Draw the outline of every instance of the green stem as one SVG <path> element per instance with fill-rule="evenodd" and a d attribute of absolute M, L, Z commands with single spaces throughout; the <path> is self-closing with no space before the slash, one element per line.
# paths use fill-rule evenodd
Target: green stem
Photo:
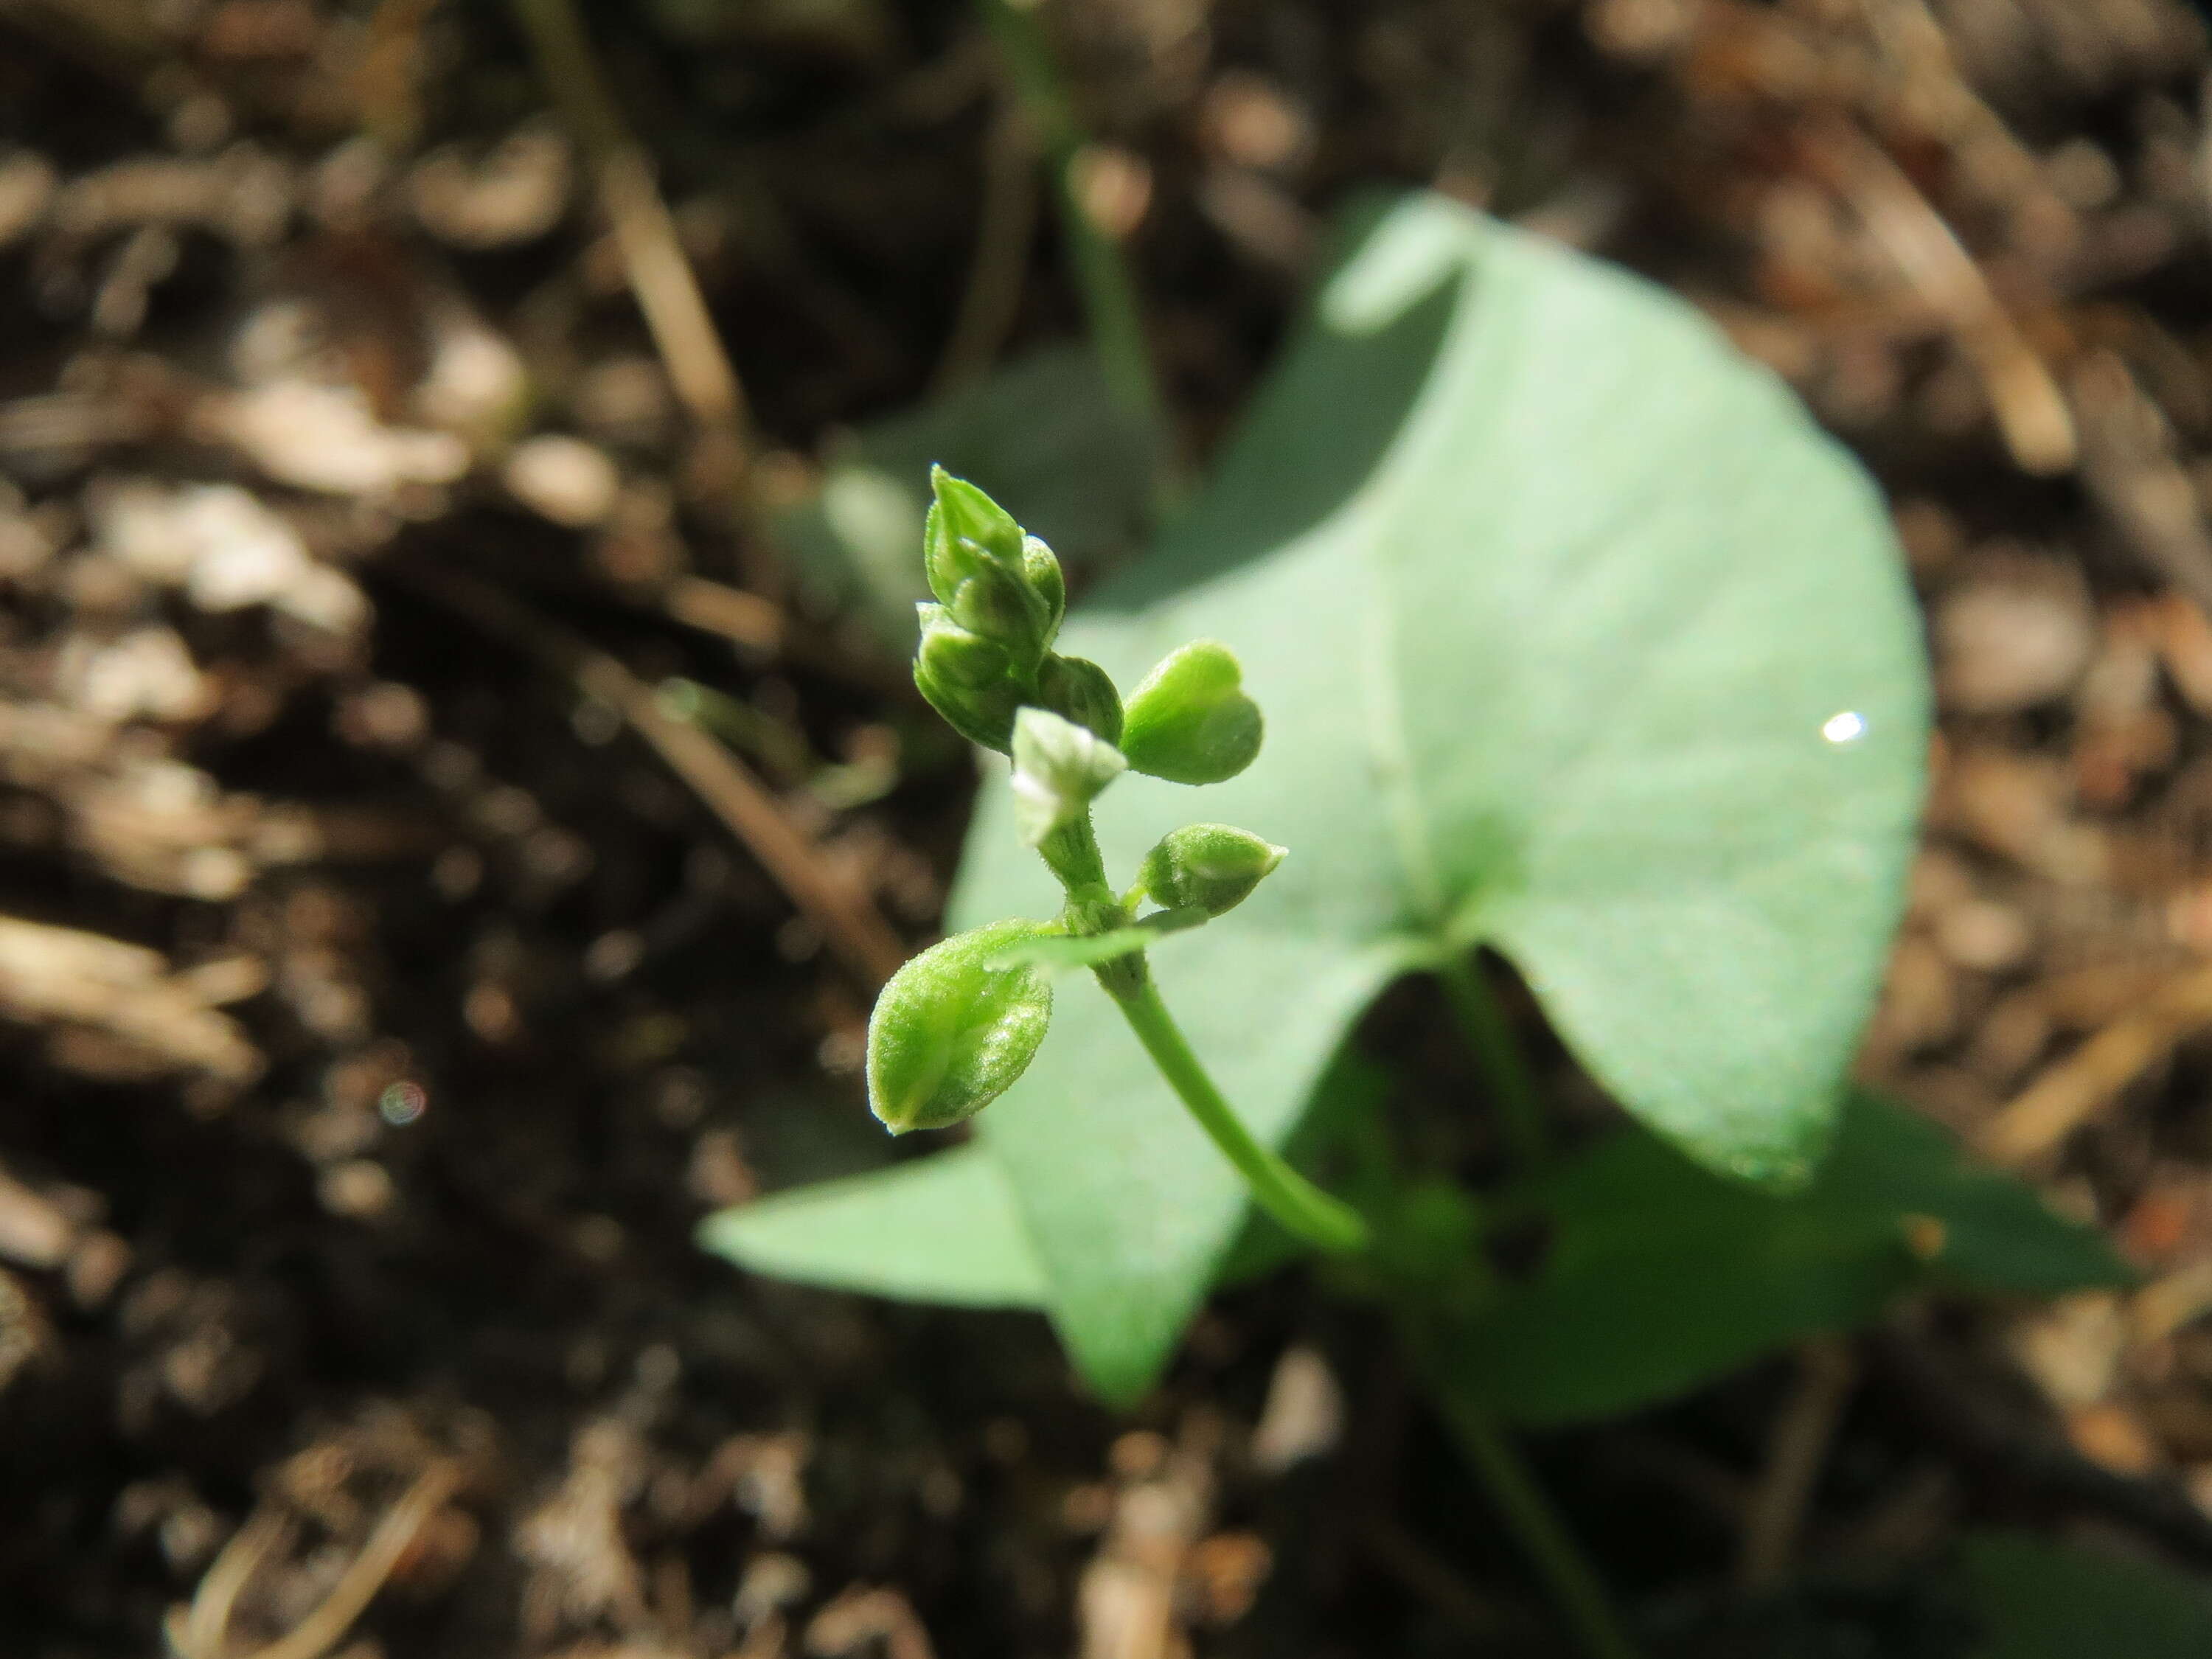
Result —
<path fill-rule="evenodd" d="M 1124 408 L 1157 424 L 1163 408 L 1142 321 L 1135 284 L 1119 243 L 1098 226 L 1081 199 L 1077 180 L 1078 158 L 1088 142 L 1033 10 L 1012 0 L 979 0 L 983 20 L 997 41 L 1018 98 L 1042 136 L 1054 179 L 1073 271 L 1084 306 L 1089 330 L 1110 392 Z"/>
<path fill-rule="evenodd" d="M 1504 1015 L 1487 982 L 1466 958 L 1454 954 L 1438 961 L 1434 970 L 1488 1085 L 1506 1137 L 1516 1156 L 1527 1166 L 1540 1165 L 1548 1157 L 1548 1146 L 1540 1101 L 1532 1075 Z"/>
<path fill-rule="evenodd" d="M 1214 1085 L 1162 1000 L 1148 974 L 1133 993 L 1116 999 L 1127 1020 L 1161 1073 L 1214 1144 L 1243 1176 L 1256 1203 L 1291 1234 L 1325 1251 L 1342 1255 L 1364 1252 L 1371 1243 L 1370 1229 L 1357 1212 L 1321 1190 L 1251 1134 Z"/>
<path fill-rule="evenodd" d="M 1606 1589 L 1500 1426 L 1480 1404 L 1460 1390 L 1432 1382 L 1430 1393 L 1449 1431 L 1483 1483 L 1492 1504 L 1553 1596 L 1556 1604 L 1590 1659 L 1638 1659 L 1638 1651 L 1621 1626 Z"/>
<path fill-rule="evenodd" d="M 1365 1218 L 1310 1182 L 1250 1133 L 1213 1082 L 1163 1001 L 1140 952 L 1101 966 L 1097 975 L 1160 1073 L 1204 1131 L 1243 1179 L 1255 1201 L 1291 1234 L 1331 1255 L 1363 1256 L 1392 1279 Z M 1496 1422 L 1477 1401 L 1450 1387 L 1431 1357 L 1430 1297 L 1415 1283 L 1401 1279 L 1394 1287 L 1398 1318 L 1445 1421 L 1500 1515 L 1547 1586 L 1590 1659 L 1637 1659 L 1596 1574 Z M 1070 896 L 1063 920 L 1075 933 L 1089 933 L 1127 919 L 1127 906 L 1107 888 L 1101 853 L 1087 812 L 1039 849 Z M 1516 1088 L 1523 1127 L 1536 1135 L 1536 1097 L 1500 1012 L 1466 964 L 1454 961 L 1439 969 L 1484 1056 L 1502 1097 Z"/>

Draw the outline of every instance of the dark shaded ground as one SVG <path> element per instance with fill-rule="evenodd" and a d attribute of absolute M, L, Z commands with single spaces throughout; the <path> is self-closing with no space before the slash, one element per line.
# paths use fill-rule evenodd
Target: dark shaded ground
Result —
<path fill-rule="evenodd" d="M 752 407 L 741 438 L 670 384 L 588 185 L 504 10 L 449 3 L 8 0 L 0 14 L 0 997 L 10 1092 L 0 1115 L 0 1650 L 52 1659 L 199 1646 L 231 1594 L 231 1654 L 293 1629 L 385 1536 L 389 1590 L 333 1649 L 352 1656 L 569 1656 L 1382 1654 L 1558 1651 L 1542 1610 L 1369 1328 L 1285 1279 L 1224 1298 L 1133 1425 L 1085 1404 L 1036 1322 L 902 1310 L 741 1279 L 690 1243 L 707 1208 L 882 1157 L 855 1077 L 867 988 L 687 777 L 579 641 L 651 685 L 679 675 L 737 700 L 721 716 L 820 881 L 858 886 L 910 943 L 933 925 L 966 811 L 967 763 L 860 634 L 781 593 L 760 510 L 804 498 L 840 430 L 1079 327 L 1080 313 L 975 27 L 954 4 L 599 7 L 601 65 L 648 150 Z M 1361 184 L 1425 180 L 1673 282 L 1791 380 L 1890 484 L 1929 612 L 1947 710 L 1929 846 L 1866 1070 L 2108 1225 L 2148 1274 L 2143 1291 L 2015 1316 L 1919 1311 L 1870 1340 L 1783 1359 L 1659 1413 L 1539 1446 L 1544 1470 L 1660 1645 L 1696 1654 L 1954 1654 L 1961 1633 L 1933 1577 L 1960 1524 L 2019 1521 L 2212 1567 L 2212 1216 L 2211 624 L 2212 343 L 2201 27 L 2170 0 L 1519 0 L 1345 4 L 1071 0 L 1046 12 L 1097 132 L 1096 206 L 1127 222 L 1184 453 L 1201 459 L 1268 360 L 1334 204 Z M 1480 1163 L 1461 1064 L 1408 990 L 1377 1011 L 1373 1040 L 1411 1057 L 1439 1148 Z M 1790 1577 L 1746 1598 L 1732 1587 L 1794 1421 L 1822 1468 Z M 998 306 L 975 297 L 979 216 L 1030 251 Z"/>

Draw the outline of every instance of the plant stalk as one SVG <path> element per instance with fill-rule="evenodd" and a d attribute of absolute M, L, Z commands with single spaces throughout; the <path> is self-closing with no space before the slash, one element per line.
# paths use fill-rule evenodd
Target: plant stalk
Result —
<path fill-rule="evenodd" d="M 1507 1141 L 1521 1164 L 1532 1168 L 1546 1163 L 1549 1151 L 1541 1103 L 1525 1059 L 1492 989 L 1477 969 L 1462 956 L 1451 954 L 1437 963 L 1434 971 L 1488 1085 Z"/>
<path fill-rule="evenodd" d="M 1147 344 L 1135 285 L 1120 244 L 1094 221 L 1079 190 L 1079 157 L 1088 141 L 1033 10 L 1012 0 L 978 0 L 983 19 L 1000 47 L 1016 96 L 1040 133 L 1052 173 L 1073 269 L 1095 349 L 1112 396 L 1127 410 L 1157 424 L 1164 407 Z"/>
<path fill-rule="evenodd" d="M 1432 1381 L 1430 1392 L 1447 1429 L 1479 1476 L 1492 1504 L 1540 1577 L 1589 1659 L 1638 1659 L 1638 1650 L 1622 1628 L 1605 1587 L 1499 1425 L 1481 1405 L 1461 1390 Z"/>
<path fill-rule="evenodd" d="M 1254 1200 L 1291 1235 L 1333 1255 L 1365 1257 L 1392 1279 L 1365 1217 L 1312 1183 L 1251 1134 L 1215 1085 L 1158 994 L 1142 951 L 1102 966 L 1097 975 L 1161 1073 L 1212 1141 L 1243 1177 Z M 1600 1578 L 1499 1426 L 1480 1402 L 1442 1380 L 1426 1334 L 1431 1312 L 1419 1287 L 1401 1280 L 1393 1287 L 1397 1316 L 1447 1426 L 1590 1659 L 1638 1659 Z M 1542 1152 L 1535 1092 L 1500 1012 L 1468 965 L 1453 959 L 1438 969 L 1477 1045 L 1501 1097 L 1516 1101 L 1527 1151 Z M 1070 896 L 1063 921 L 1079 935 L 1126 923 L 1128 908 L 1109 890 L 1095 834 L 1087 811 L 1039 849 Z"/>
<path fill-rule="evenodd" d="M 1148 973 L 1133 994 L 1115 998 L 1123 1014 L 1161 1073 L 1217 1147 L 1243 1177 L 1256 1203 L 1291 1234 L 1328 1253 L 1345 1255 L 1365 1251 L 1372 1242 L 1369 1224 L 1358 1212 L 1316 1187 L 1251 1134 L 1215 1085 L 1168 1011 Z"/>

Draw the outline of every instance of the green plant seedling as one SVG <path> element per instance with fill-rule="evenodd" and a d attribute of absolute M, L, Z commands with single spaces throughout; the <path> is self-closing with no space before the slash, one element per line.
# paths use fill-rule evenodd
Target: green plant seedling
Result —
<path fill-rule="evenodd" d="M 1064 902 L 1050 922 L 999 921 L 953 936 L 914 960 L 885 988 L 871 1020 L 866 1063 L 871 1108 L 893 1131 L 947 1127 L 972 1115 L 1015 1083 L 1042 1040 L 1051 995 L 1039 968 L 1005 953 L 1036 938 L 1117 944 L 1087 963 L 1161 1074 L 1268 1214 L 1293 1236 L 1331 1253 L 1364 1249 L 1370 1231 L 1358 1213 L 1313 1186 L 1243 1126 L 1195 1056 L 1152 982 L 1144 946 L 1169 917 L 1175 931 L 1209 921 L 1243 901 L 1281 860 L 1285 850 L 1227 824 L 1187 824 L 1159 840 L 1122 891 L 1110 883 L 1092 825 L 1091 803 L 1132 766 L 1187 783 L 1225 781 L 1257 757 L 1262 724 L 1228 647 L 1209 640 L 1178 649 L 1150 676 L 1126 707 L 1103 669 L 1051 651 L 1064 608 L 1064 581 L 1054 556 L 977 488 L 938 468 L 924 539 L 925 568 L 936 603 L 926 603 L 915 677 L 925 696 L 956 728 L 1012 753 L 1011 791 L 1018 833 L 1060 883 Z M 1162 908 L 1139 916 L 1146 896 Z"/>
<path fill-rule="evenodd" d="M 987 1305 L 1042 1306 L 1098 1392 L 1125 1402 L 1151 1385 L 1199 1302 L 1222 1277 L 1304 1249 L 1328 1259 L 1327 1281 L 1382 1306 L 1449 1426 L 1589 1654 L 1632 1651 L 1603 1590 L 1498 1430 L 1500 1421 L 1563 1422 L 1666 1396 L 1796 1334 L 1854 1324 L 1914 1284 L 2032 1292 L 2111 1279 L 2116 1270 L 2011 1186 L 1967 1170 L 1906 1115 L 1849 1097 L 1842 1082 L 1899 915 L 1923 783 L 1928 698 L 1916 616 L 1879 497 L 1779 385 L 1676 301 L 1620 273 L 1419 194 L 1358 215 L 1301 334 L 1206 490 L 1158 546 L 1071 617 L 1052 554 L 980 489 L 933 475 L 916 682 L 948 722 L 1008 762 L 980 806 L 951 912 L 960 931 L 895 980 L 871 1028 L 871 1101 L 895 1127 L 974 1116 L 975 1143 L 869 1177 L 781 1196 L 714 1218 L 708 1241 L 738 1261 L 824 1283 Z M 1285 1156 L 1333 1089 L 1348 1028 L 1385 984 L 1409 972 L 1436 975 L 1479 1055 L 1522 1173 L 1501 1194 L 1470 1194 L 1437 1170 L 1396 1170 L 1370 1100 L 1347 1115 L 1354 1174 L 1317 1183 Z M 1549 1152 L 1535 1091 L 1475 964 L 1478 945 L 1510 957 L 1572 1053 L 1636 1124 L 1566 1159 Z M 1480 1248 L 1495 1217 L 1517 1207 L 1553 1224 L 1558 1250 L 1530 1279 L 1501 1282 Z M 883 1265 L 860 1243 L 891 1237 L 889 1218 L 943 1249 Z M 1045 1000 L 1049 974 L 1087 970 L 1103 993 Z"/>

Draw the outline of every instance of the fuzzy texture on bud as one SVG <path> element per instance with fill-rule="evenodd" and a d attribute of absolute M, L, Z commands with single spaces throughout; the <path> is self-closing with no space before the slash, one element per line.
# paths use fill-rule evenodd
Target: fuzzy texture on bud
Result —
<path fill-rule="evenodd" d="M 1241 903 L 1285 858 L 1287 850 L 1225 823 L 1198 823 L 1171 831 L 1152 848 L 1140 865 L 1139 880 L 1147 895 L 1167 909 L 1197 909 L 1213 918 Z"/>
<path fill-rule="evenodd" d="M 1260 708 L 1242 690 L 1241 665 L 1226 646 L 1204 640 L 1187 644 L 1163 660 L 1126 701 L 1121 748 L 1134 769 L 1173 781 L 1200 786 L 1224 781 L 1249 767 L 1261 748 L 1263 724 Z"/>
<path fill-rule="evenodd" d="M 1017 831 L 1025 845 L 1036 848 L 1056 830 L 1076 820 L 1102 791 L 1127 769 L 1127 761 L 1111 744 L 1091 731 L 1044 708 L 1022 708 L 1015 719 L 1012 750 L 1014 768 L 1011 781 Z"/>
<path fill-rule="evenodd" d="M 1037 704 L 1090 731 L 1111 745 L 1119 744 L 1125 718 L 1119 693 L 1107 672 L 1090 660 L 1049 653 L 1040 665 L 1036 678 Z"/>
<path fill-rule="evenodd" d="M 1044 932 L 1039 924 L 1017 919 L 956 934 L 909 960 L 881 990 L 870 1018 L 866 1074 L 872 1111 L 893 1133 L 947 1127 L 970 1117 L 1014 1084 L 1030 1063 L 1049 1026 L 1052 1000 L 1049 980 L 1036 966 L 1000 964 L 996 954 L 1019 939 Z"/>

